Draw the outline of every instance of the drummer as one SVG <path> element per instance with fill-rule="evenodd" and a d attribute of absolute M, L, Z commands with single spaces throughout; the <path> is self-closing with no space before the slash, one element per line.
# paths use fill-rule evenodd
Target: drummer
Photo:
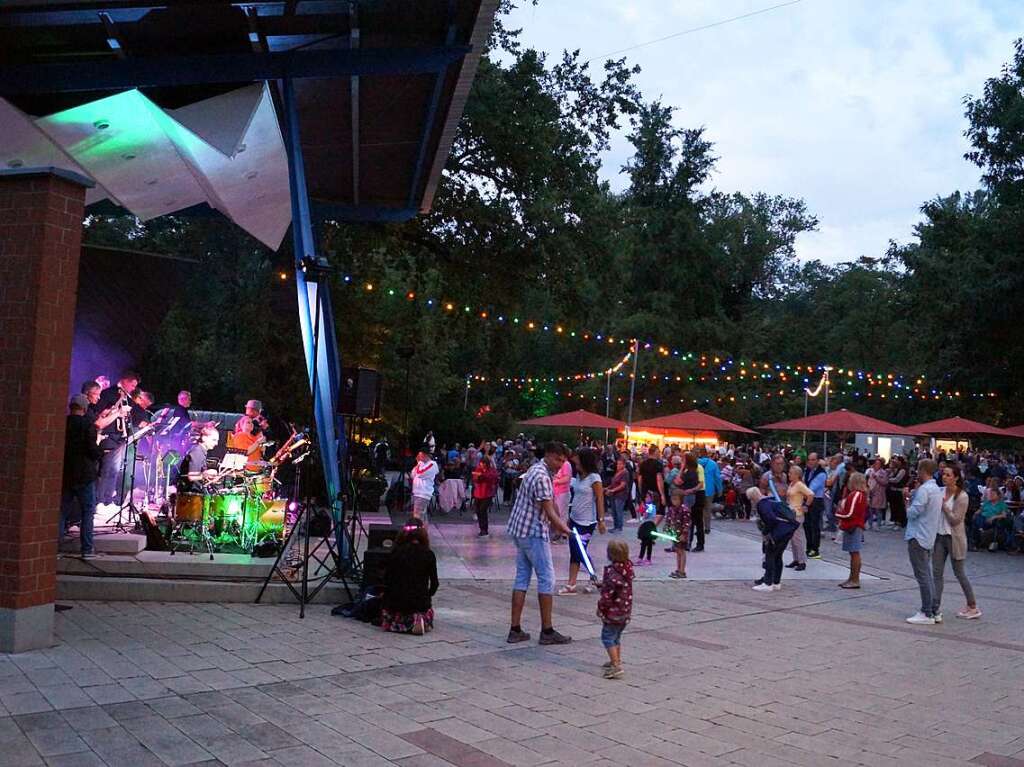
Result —
<path fill-rule="evenodd" d="M 219 442 L 219 434 L 216 428 L 212 426 L 205 426 L 201 429 L 199 441 L 191 447 L 181 464 L 179 478 L 179 492 L 203 492 L 203 480 L 217 476 L 217 470 L 207 468 L 207 455 Z"/>
<path fill-rule="evenodd" d="M 227 447 L 231 450 L 245 453 L 247 457 L 246 470 L 252 472 L 261 472 L 265 465 L 262 453 L 266 437 L 262 431 L 257 435 L 253 435 L 254 427 L 253 418 L 243 414 L 237 421 L 233 432 L 228 435 Z"/>

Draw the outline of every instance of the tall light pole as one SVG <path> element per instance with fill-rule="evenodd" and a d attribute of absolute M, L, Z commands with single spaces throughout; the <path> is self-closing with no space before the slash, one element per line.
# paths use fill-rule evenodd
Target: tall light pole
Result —
<path fill-rule="evenodd" d="M 633 368 L 630 387 L 630 394 L 629 399 L 627 421 L 625 433 L 627 446 L 628 446 L 631 429 L 632 418 L 636 379 L 637 375 L 639 351 L 639 340 L 634 338 L 634 347 Z"/>
<path fill-rule="evenodd" d="M 611 369 L 605 370 L 606 376 L 606 395 L 605 399 L 606 405 L 605 417 L 610 417 L 610 387 Z M 608 429 L 606 426 L 604 440 L 606 446 L 608 443 Z"/>

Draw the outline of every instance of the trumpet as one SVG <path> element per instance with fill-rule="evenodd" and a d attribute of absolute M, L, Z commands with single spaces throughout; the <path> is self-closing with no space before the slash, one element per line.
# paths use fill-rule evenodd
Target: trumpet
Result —
<path fill-rule="evenodd" d="M 119 386 L 119 398 L 115 406 L 118 410 L 119 414 L 115 422 L 116 429 L 123 439 L 127 440 L 128 436 L 128 422 L 124 414 L 124 409 L 126 405 L 130 408 L 131 401 L 128 394 L 123 388 Z"/>

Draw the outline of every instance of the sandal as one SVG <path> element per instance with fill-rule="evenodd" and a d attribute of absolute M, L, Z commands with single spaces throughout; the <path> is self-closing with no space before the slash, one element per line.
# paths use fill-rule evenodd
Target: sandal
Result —
<path fill-rule="evenodd" d="M 860 589 L 861 587 L 858 582 L 857 584 L 847 582 L 842 583 L 838 586 L 843 589 Z"/>
<path fill-rule="evenodd" d="M 569 585 L 567 584 L 559 589 L 558 594 L 561 595 L 575 595 L 578 593 L 575 585 Z"/>

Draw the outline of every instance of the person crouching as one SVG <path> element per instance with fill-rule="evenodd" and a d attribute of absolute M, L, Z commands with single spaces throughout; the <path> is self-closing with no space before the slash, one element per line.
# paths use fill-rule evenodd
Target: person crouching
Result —
<path fill-rule="evenodd" d="M 604 679 L 616 679 L 623 676 L 621 657 L 621 635 L 631 616 L 633 597 L 632 583 L 634 576 L 628 545 L 622 540 L 614 540 L 608 543 L 607 554 L 610 564 L 604 568 L 600 598 L 597 607 L 597 615 L 603 622 L 601 639 L 610 659 L 604 665 Z"/>

